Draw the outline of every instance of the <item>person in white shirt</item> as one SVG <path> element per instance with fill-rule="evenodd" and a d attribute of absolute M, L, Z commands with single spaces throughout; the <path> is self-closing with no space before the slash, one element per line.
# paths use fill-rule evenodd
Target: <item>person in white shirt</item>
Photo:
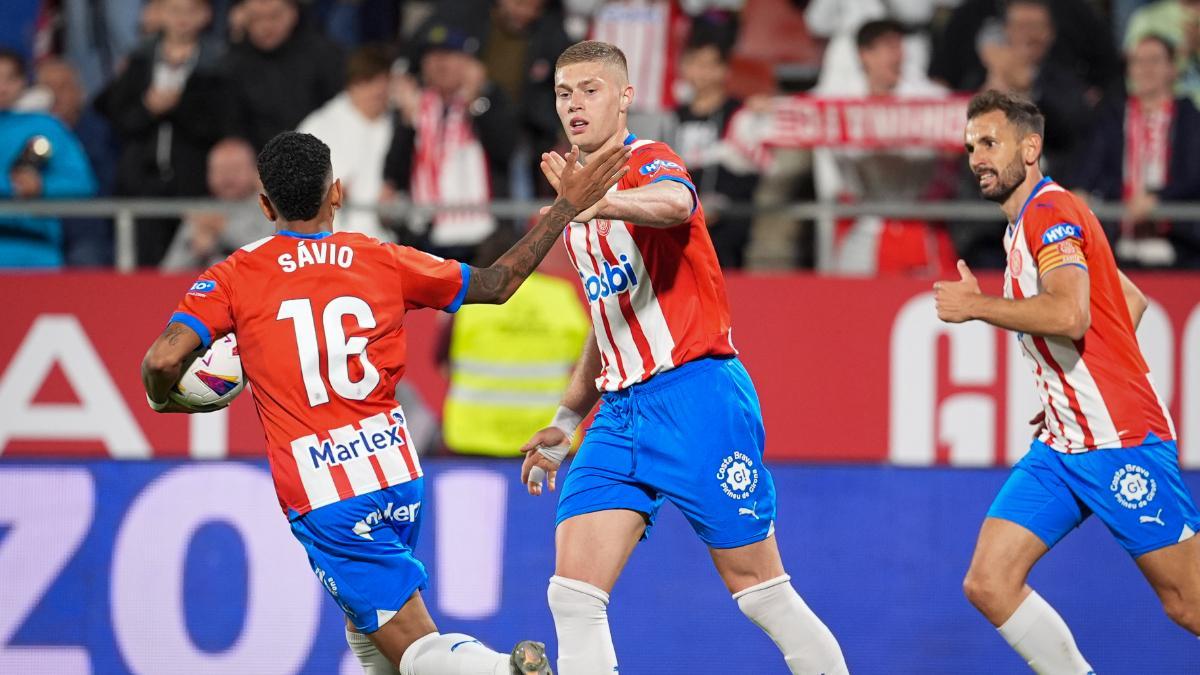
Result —
<path fill-rule="evenodd" d="M 365 46 L 353 53 L 347 61 L 347 87 L 338 95 L 307 116 L 300 124 L 297 131 L 314 135 L 330 146 L 334 174 L 340 177 L 350 208 L 335 222 L 335 229 L 359 232 L 383 240 L 392 240 L 375 212 L 354 207 L 373 207 L 381 201 L 385 158 L 393 136 L 393 118 L 388 109 L 390 74 L 392 61 L 386 49 L 378 46 Z"/>

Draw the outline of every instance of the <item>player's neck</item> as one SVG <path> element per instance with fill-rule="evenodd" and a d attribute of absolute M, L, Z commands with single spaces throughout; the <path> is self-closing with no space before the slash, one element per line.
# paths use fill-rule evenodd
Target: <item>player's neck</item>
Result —
<path fill-rule="evenodd" d="M 599 147 L 592 151 L 587 153 L 583 153 L 582 158 L 583 162 L 586 163 L 587 158 L 593 154 L 602 152 L 609 148 L 623 144 L 625 139 L 630 135 L 628 128 L 622 125 L 619 132 L 612 136 Z"/>
<path fill-rule="evenodd" d="M 332 223 L 324 220 L 312 220 L 308 221 L 280 221 L 277 225 L 277 232 L 285 231 L 300 234 L 309 235 L 332 231 Z"/>
<path fill-rule="evenodd" d="M 1001 206 L 1002 210 L 1010 223 L 1015 223 L 1020 216 L 1020 212 L 1044 176 L 1040 170 L 1036 168 L 1027 173 L 1025 181 L 1015 190 Z"/>

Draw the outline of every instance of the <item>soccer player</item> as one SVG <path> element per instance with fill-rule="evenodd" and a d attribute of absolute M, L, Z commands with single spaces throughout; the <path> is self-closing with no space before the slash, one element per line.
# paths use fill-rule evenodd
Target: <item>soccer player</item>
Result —
<path fill-rule="evenodd" d="M 958 262 L 961 279 L 934 284 L 938 317 L 952 324 L 976 319 L 1016 332 L 1043 402 L 1042 424 L 1029 452 L 1015 467 L 985 518 L 963 587 L 968 598 L 1038 674 L 1083 674 L 1092 672 L 1060 615 L 1025 582 L 1030 569 L 1050 548 L 1094 512 L 1134 559 L 1158 596 L 1167 614 L 1191 633 L 1200 635 L 1200 539 L 1194 536 L 1200 525 L 1200 515 L 1181 477 L 1172 420 L 1152 381 L 1134 333 L 1148 302 L 1116 266 L 1113 253 L 1096 218 L 1082 202 L 1039 171 L 1045 120 L 1036 106 L 1019 96 L 990 91 L 977 95 L 969 104 L 965 140 L 970 166 L 986 199 L 999 203 L 1009 222 L 1004 239 L 1008 261 L 1002 298 L 984 295 L 964 262 Z"/>
<path fill-rule="evenodd" d="M 329 148 L 312 135 L 286 132 L 267 142 L 257 162 L 265 193 L 259 198 L 264 215 L 276 224 L 277 233 L 247 245 L 201 275 L 144 358 L 143 377 L 150 406 L 162 412 L 187 412 L 168 400 L 168 392 L 179 380 L 187 355 L 227 333 L 237 333 L 241 362 L 267 437 L 268 455 L 279 501 L 319 580 L 348 617 L 347 640 L 369 675 L 400 672 L 404 675 L 475 675 L 551 672 L 541 643 L 520 642 L 511 655 L 495 653 L 464 634 L 439 634 L 419 593 L 428 584 L 425 568 L 411 553 L 419 529 L 423 486 L 421 466 L 393 391 L 406 366 L 405 312 L 425 306 L 454 312 L 464 303 L 504 303 L 531 273 L 572 218 L 599 199 L 624 173 L 625 152 L 620 148 L 604 153 L 596 164 L 563 175 L 560 196 L 528 233 L 489 268 L 478 269 L 350 232 L 331 232 L 335 213 L 344 201 L 340 181 L 332 179 Z"/>
<path fill-rule="evenodd" d="M 565 50 L 556 62 L 556 109 L 568 138 L 593 162 L 615 147 L 630 146 L 629 171 L 616 187 L 564 231 L 563 240 L 589 301 L 594 326 L 554 420 L 528 442 L 522 476 L 531 494 L 540 495 L 545 477 L 554 490 L 557 469 L 581 420 L 602 400 L 602 405 L 564 481 L 557 511 L 555 575 L 549 580 L 548 599 L 559 639 L 559 675 L 612 674 L 618 669 L 607 617 L 608 595 L 638 541 L 647 535 L 664 500 L 680 509 L 709 549 L 717 570 L 743 613 L 768 634 L 780 649 L 791 672 L 832 675 L 848 672 L 838 642 L 792 587 L 774 538 L 775 494 L 771 475 L 763 463 L 764 432 L 758 398 L 730 338 L 730 314 L 721 272 L 694 187 L 681 159 L 664 143 L 638 139 L 627 130 L 627 113 L 634 95 L 623 53 L 611 44 L 587 40 Z M 572 158 L 544 154 L 542 170 L 561 195 Z"/>

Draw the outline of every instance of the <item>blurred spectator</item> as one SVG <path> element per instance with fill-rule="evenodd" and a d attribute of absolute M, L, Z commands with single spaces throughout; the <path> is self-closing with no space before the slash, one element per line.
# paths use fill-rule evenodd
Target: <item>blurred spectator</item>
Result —
<path fill-rule="evenodd" d="M 420 60 L 421 86 L 407 77 L 400 78 L 393 94 L 401 115 L 385 165 L 385 178 L 393 190 L 407 192 L 415 205 L 476 205 L 507 196 L 507 163 L 515 145 L 516 115 L 503 90 L 488 80 L 484 66 L 477 58 L 479 41 L 456 29 L 435 23 L 423 36 Z M 436 214 L 431 222 L 418 218 L 409 223 L 411 229 L 426 236 L 425 247 L 445 257 L 463 260 L 473 259 L 474 248 L 495 229 L 496 221 L 487 210 L 460 210 Z"/>
<path fill-rule="evenodd" d="M 207 152 L 229 130 L 228 89 L 218 69 L 216 55 L 200 42 L 200 34 L 211 18 L 208 0 L 154 0 L 159 6 L 163 32 L 132 55 L 124 72 L 103 91 L 96 106 L 107 115 L 124 146 L 118 167 L 116 192 L 120 195 L 150 197 L 200 196 L 206 194 L 205 168 Z M 178 219 L 148 218 L 137 221 L 137 265 L 158 266 L 178 227 Z"/>
<path fill-rule="evenodd" d="M 384 162 L 393 137 L 393 118 L 388 109 L 389 80 L 392 61 L 387 49 L 369 45 L 354 52 L 347 61 L 346 90 L 312 113 L 302 121 L 297 130 L 315 135 L 330 147 L 334 175 L 341 179 L 348 206 L 376 206 L 383 196 Z M 340 212 L 334 223 L 336 229 L 360 232 L 382 240 L 391 240 L 384 231 L 375 212 L 349 208 Z"/>
<path fill-rule="evenodd" d="M 95 96 L 120 70 L 126 58 L 142 40 L 139 27 L 144 0 L 61 0 L 66 57 L 79 71 L 85 93 L 89 99 Z"/>
<path fill-rule="evenodd" d="M 456 313 L 439 343 L 438 362 L 447 367 L 450 383 L 443 409 L 443 432 L 446 446 L 455 453 L 500 456 L 520 456 L 520 446 L 555 413 L 560 394 L 566 388 L 591 324 L 574 282 L 566 280 L 575 274 L 564 248 L 556 245 L 539 268 L 504 305 L 469 305 Z M 504 226 L 482 244 L 472 264 L 488 266 L 518 240 L 518 232 Z"/>
<path fill-rule="evenodd" d="M 245 23 L 245 40 L 232 46 L 222 63 L 232 84 L 237 133 L 248 139 L 258 150 L 277 133 L 295 128 L 311 112 L 339 93 L 343 88 L 344 63 L 340 49 L 333 43 L 309 29 L 299 25 L 299 8 L 296 0 L 246 0 L 237 8 L 239 20 Z"/>
<path fill-rule="evenodd" d="M 992 89 L 1023 94 L 1035 102 L 1046 117 L 1045 162 L 1048 173 L 1068 179 L 1072 168 L 1073 155 L 1080 140 L 1087 135 L 1090 113 L 1085 94 L 1085 85 L 1070 69 L 1048 58 L 1056 38 L 1055 25 L 1048 5 L 1040 0 L 1013 0 L 1006 8 L 1003 30 L 996 28 L 985 30 L 978 38 L 979 54 L 986 68 L 972 84 L 985 90 Z"/>
<path fill-rule="evenodd" d="M 364 44 L 379 43 L 392 43 L 397 39 L 400 23 L 400 3 L 396 0 L 314 0 L 313 5 L 320 25 L 324 26 L 327 36 L 345 49 L 353 49 Z"/>
<path fill-rule="evenodd" d="M 52 98 L 48 112 L 69 128 L 79 140 L 88 158 L 92 172 L 97 180 L 97 196 L 110 196 L 114 193 L 116 171 L 119 149 L 110 125 L 95 109 L 86 104 L 85 94 L 75 68 L 63 59 L 49 58 L 38 64 L 36 82 L 48 92 Z M 92 218 L 62 218 L 64 262 L 66 266 L 101 267 L 111 266 L 115 262 L 112 219 Z"/>
<path fill-rule="evenodd" d="M 939 4 L 944 4 L 945 0 L 812 0 L 805 11 L 806 24 L 812 34 L 829 40 L 823 55 L 817 89 L 826 91 L 834 89 L 862 90 L 864 75 L 856 39 L 859 29 L 868 21 L 891 19 L 906 28 L 902 35 L 904 55 L 901 82 L 925 82 L 930 52 L 930 38 L 924 31 L 907 29 L 928 25 Z"/>
<path fill-rule="evenodd" d="M 0 199 L 77 198 L 93 196 L 96 190 L 95 181 L 82 148 L 72 133 L 61 123 L 48 114 L 37 112 L 17 112 L 12 109 L 25 88 L 27 76 L 24 61 L 17 51 L 0 48 Z M 63 261 L 61 246 L 62 235 L 60 222 L 53 218 L 25 216 L 0 216 L 0 267 L 59 267 Z"/>
<path fill-rule="evenodd" d="M 844 201 L 877 200 L 913 201 L 950 196 L 947 182 L 954 174 L 947 169 L 949 160 L 929 149 L 880 149 L 874 150 L 818 149 L 814 156 L 817 194 L 820 199 Z M 944 276 L 954 269 L 956 258 L 947 230 L 943 225 L 921 221 L 890 219 L 869 216 L 837 222 L 835 228 L 832 270 L 851 274 L 916 274 L 930 276 Z M 936 98 L 949 94 L 946 90 L 923 77 L 904 77 L 907 55 L 903 26 L 893 20 L 866 21 L 858 30 L 856 40 L 862 77 L 851 79 L 835 91 L 822 94 L 846 97 L 907 97 Z"/>
<path fill-rule="evenodd" d="M 687 90 L 688 102 L 675 109 L 675 127 L 669 143 L 685 162 L 701 197 L 714 246 L 722 268 L 742 269 L 751 223 L 750 215 L 723 215 L 721 206 L 730 202 L 748 208 L 759 180 L 758 167 L 741 155 L 734 145 L 726 142 L 731 120 L 743 103 L 727 94 L 729 47 L 699 31 L 690 39 L 680 61 L 680 71 Z"/>
<path fill-rule="evenodd" d="M 1147 35 L 1157 35 L 1167 40 L 1176 50 L 1177 80 L 1176 90 L 1178 94 L 1190 97 L 1194 105 L 1200 106 L 1200 0 L 1161 0 L 1138 10 L 1131 18 L 1125 40 L 1127 50 L 1132 48 Z"/>
<path fill-rule="evenodd" d="M 217 143 L 209 153 L 207 161 L 207 180 L 209 193 L 213 198 L 228 203 L 229 210 L 187 215 L 160 267 L 166 271 L 180 271 L 206 268 L 222 260 L 242 246 L 272 234 L 275 226 L 263 217 L 256 198 L 260 190 L 254 149 L 243 139 L 229 138 Z"/>
<path fill-rule="evenodd" d="M 1057 33 L 1046 59 L 1073 74 L 1098 96 L 1119 76 L 1120 66 L 1118 55 L 1103 19 L 1089 0 L 1055 0 L 1036 3 L 1043 5 L 1051 15 L 1051 25 L 1057 27 Z M 929 73 L 931 77 L 958 91 L 976 90 L 984 78 L 980 75 L 985 69 L 978 46 L 980 41 L 1002 28 L 1005 22 L 1006 5 L 1025 3 L 1011 3 L 1004 0 L 965 0 L 952 14 L 940 31 L 935 35 Z"/>
<path fill-rule="evenodd" d="M 1147 33 L 1133 46 L 1128 55 L 1128 95 L 1110 97 L 1098 111 L 1094 132 L 1085 148 L 1076 184 L 1081 191 L 1107 201 L 1125 201 L 1126 209 L 1115 250 L 1123 262 L 1147 266 L 1169 266 L 1177 263 L 1187 267 L 1200 267 L 1200 224 L 1151 222 L 1146 218 L 1160 201 L 1184 201 L 1200 199 L 1200 139 L 1200 113 L 1187 97 L 1176 98 L 1172 89 L 1175 78 L 1175 54 L 1168 38 Z"/>
<path fill-rule="evenodd" d="M 495 0 L 491 2 L 468 2 L 442 3 L 431 23 L 458 27 L 480 41 L 479 58 L 486 68 L 488 76 L 517 108 L 521 138 L 510 163 L 511 193 L 514 198 L 532 198 L 539 187 L 543 196 L 550 196 L 549 185 L 541 179 L 537 168 L 541 153 L 553 147 L 561 136 L 561 125 L 555 112 L 553 83 L 555 62 L 559 54 L 573 42 L 564 31 L 563 16 L 557 9 L 547 9 L 545 0 Z"/>

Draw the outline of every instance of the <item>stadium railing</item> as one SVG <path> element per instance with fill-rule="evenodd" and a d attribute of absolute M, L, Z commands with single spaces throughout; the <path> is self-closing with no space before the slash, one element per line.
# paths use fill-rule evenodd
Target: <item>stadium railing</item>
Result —
<path fill-rule="evenodd" d="M 838 219 L 866 216 L 937 221 L 996 223 L 1002 219 L 996 205 L 979 200 L 928 202 L 904 201 L 874 201 L 849 204 L 825 202 L 794 202 L 780 205 L 758 206 L 746 203 L 722 205 L 720 213 L 730 216 L 782 216 L 798 221 L 812 221 L 817 224 L 816 237 L 817 270 L 827 269 L 833 247 L 833 223 Z M 199 199 L 110 199 L 81 200 L 16 200 L 0 201 L 0 216 L 30 216 L 111 218 L 114 222 L 115 267 L 123 273 L 135 270 L 136 253 L 135 219 L 142 217 L 181 217 L 194 212 L 236 212 L 246 208 L 248 204 Z M 420 206 L 404 201 L 381 205 L 349 205 L 350 209 L 360 211 L 373 210 L 383 218 L 397 222 L 415 220 L 427 222 L 436 213 L 442 212 L 487 210 L 499 218 L 521 219 L 533 216 L 549 202 L 524 200 L 497 200 L 486 205 Z M 1200 222 L 1200 202 L 1159 204 L 1150 216 L 1162 220 Z M 1100 220 L 1120 220 L 1124 211 L 1123 204 L 1114 202 L 1088 204 Z"/>

